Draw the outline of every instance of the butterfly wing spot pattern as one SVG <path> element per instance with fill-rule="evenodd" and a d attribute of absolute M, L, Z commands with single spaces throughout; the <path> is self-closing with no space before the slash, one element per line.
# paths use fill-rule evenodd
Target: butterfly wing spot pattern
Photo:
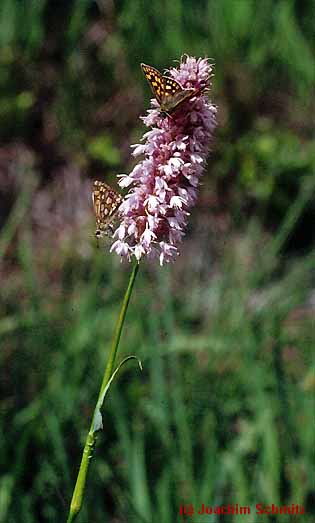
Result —
<path fill-rule="evenodd" d="M 158 70 L 153 67 L 146 65 L 142 63 L 141 66 L 145 76 L 151 88 L 152 92 L 159 104 L 161 104 L 164 90 L 164 81 L 163 76 Z"/>
<path fill-rule="evenodd" d="M 92 195 L 94 210 L 96 217 L 96 224 L 95 237 L 98 239 L 106 235 L 110 234 L 112 223 L 117 215 L 117 212 L 123 200 L 122 196 L 108 185 L 100 181 L 95 181 L 94 183 Z"/>
<path fill-rule="evenodd" d="M 152 92 L 160 106 L 160 111 L 169 114 L 180 106 L 184 101 L 188 100 L 202 91 L 206 87 L 199 89 L 185 89 L 174 79 L 163 75 L 155 68 L 142 63 L 141 62 L 141 67 L 152 91 Z"/>

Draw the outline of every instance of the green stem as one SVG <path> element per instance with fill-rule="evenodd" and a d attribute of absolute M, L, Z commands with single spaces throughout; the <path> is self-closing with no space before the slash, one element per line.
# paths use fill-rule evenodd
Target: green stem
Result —
<path fill-rule="evenodd" d="M 128 286 L 124 296 L 119 316 L 112 341 L 109 355 L 98 397 L 94 411 L 90 428 L 86 440 L 79 470 L 71 502 L 67 523 L 72 523 L 74 522 L 82 507 L 86 481 L 90 463 L 94 454 L 94 450 L 97 438 L 97 434 L 94 428 L 94 420 L 98 409 L 99 401 L 113 373 L 118 347 L 123 326 L 135 279 L 140 265 L 136 262 L 133 267 Z"/>

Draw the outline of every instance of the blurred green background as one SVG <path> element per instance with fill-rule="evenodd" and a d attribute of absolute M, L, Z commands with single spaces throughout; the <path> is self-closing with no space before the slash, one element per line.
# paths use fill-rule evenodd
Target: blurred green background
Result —
<path fill-rule="evenodd" d="M 219 106 L 219 124 L 203 183 L 178 260 L 170 267 L 142 263 L 127 317 L 120 355 L 137 354 L 145 368 L 141 374 L 135 365 L 125 366 L 111 390 L 105 409 L 104 426 L 91 470 L 84 507 L 78 521 L 98 523 L 177 523 L 180 504 L 208 505 L 236 503 L 252 507 L 252 514 L 243 523 L 261 523 L 262 516 L 255 516 L 255 503 L 302 504 L 310 516 L 315 503 L 314 480 L 314 325 L 315 298 L 314 281 L 314 92 L 314 4 L 312 0 L 173 0 L 169 2 L 126 0 L 90 1 L 2 0 L 0 7 L 0 234 L 1 440 L 0 523 L 64 522 L 120 303 L 131 268 L 103 249 L 94 248 L 94 218 L 90 202 L 92 179 L 102 179 L 116 185 L 115 175 L 132 170 L 130 144 L 138 142 L 145 128 L 139 118 L 149 106 L 150 92 L 138 64 L 143 61 L 164 70 L 184 53 L 211 57 L 216 64 L 211 100 Z M 196 523 L 239 523 L 239 519 L 203 515 Z M 263 522 L 291 521 L 284 518 L 264 517 Z M 300 515 L 299 523 L 310 520 Z"/>

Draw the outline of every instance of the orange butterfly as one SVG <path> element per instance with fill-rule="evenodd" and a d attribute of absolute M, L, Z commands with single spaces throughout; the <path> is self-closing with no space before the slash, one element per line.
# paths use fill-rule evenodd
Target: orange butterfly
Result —
<path fill-rule="evenodd" d="M 204 90 L 206 86 L 196 89 L 191 88 L 185 89 L 175 80 L 169 77 L 163 75 L 156 69 L 141 62 L 141 67 L 155 97 L 160 106 L 160 111 L 169 114 L 178 108 L 183 102 L 188 100 L 195 96 Z"/>
<path fill-rule="evenodd" d="M 112 229 L 112 222 L 115 220 L 116 214 L 123 200 L 122 196 L 108 185 L 100 181 L 94 181 L 92 196 L 93 204 L 96 217 L 96 228 L 95 235 L 98 240 L 101 237 L 110 233 Z"/>

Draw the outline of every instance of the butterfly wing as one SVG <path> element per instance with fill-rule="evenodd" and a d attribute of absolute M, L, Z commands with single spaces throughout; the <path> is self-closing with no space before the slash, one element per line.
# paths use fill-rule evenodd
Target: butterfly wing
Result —
<path fill-rule="evenodd" d="M 99 237 L 106 233 L 111 222 L 115 216 L 117 211 L 119 207 L 122 202 L 123 197 L 108 185 L 103 182 L 99 181 L 95 181 L 94 183 L 92 195 L 94 210 L 96 217 L 96 229 L 95 233 L 96 237 Z"/>
<path fill-rule="evenodd" d="M 164 86 L 164 93 L 163 93 L 166 98 L 171 96 L 172 97 L 179 93 L 184 91 L 182 86 L 175 80 L 172 78 L 165 76 L 163 76 Z"/>
<path fill-rule="evenodd" d="M 202 92 L 206 87 L 205 85 L 204 87 L 196 89 L 191 88 L 185 89 L 181 89 L 180 91 L 176 91 L 173 95 L 168 97 L 166 96 L 162 101 L 160 105 L 162 111 L 170 113 L 180 106 L 184 101 L 187 101 Z"/>
<path fill-rule="evenodd" d="M 146 78 L 149 84 L 153 94 L 160 105 L 163 96 L 164 90 L 164 79 L 162 74 L 155 68 L 142 63 L 141 62 L 141 67 Z"/>

